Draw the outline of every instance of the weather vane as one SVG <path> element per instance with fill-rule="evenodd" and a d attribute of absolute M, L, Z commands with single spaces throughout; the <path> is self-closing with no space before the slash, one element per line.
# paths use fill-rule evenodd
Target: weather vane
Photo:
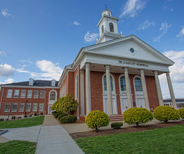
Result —
<path fill-rule="evenodd" d="M 107 9 L 107 5 L 105 3 L 105 9 Z"/>

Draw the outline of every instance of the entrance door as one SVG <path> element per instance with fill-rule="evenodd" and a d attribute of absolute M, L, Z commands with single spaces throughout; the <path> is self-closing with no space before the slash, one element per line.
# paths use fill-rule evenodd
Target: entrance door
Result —
<path fill-rule="evenodd" d="M 121 103 L 122 113 L 123 113 L 128 109 L 128 105 L 127 98 L 121 98 Z"/>
<path fill-rule="evenodd" d="M 137 105 L 135 106 L 145 108 L 144 98 L 137 98 Z"/>
<path fill-rule="evenodd" d="M 49 105 L 48 108 L 48 114 L 52 114 L 52 109 L 51 111 L 52 105 Z"/>

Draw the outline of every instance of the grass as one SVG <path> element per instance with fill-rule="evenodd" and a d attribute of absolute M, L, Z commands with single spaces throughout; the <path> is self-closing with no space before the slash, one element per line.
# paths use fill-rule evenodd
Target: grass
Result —
<path fill-rule="evenodd" d="M 0 143 L 0 154 L 34 154 L 36 149 L 36 143 L 25 141 L 20 141 L 12 140 L 14 141 L 10 141 L 5 143 Z"/>
<path fill-rule="evenodd" d="M 184 141 L 184 125 L 180 125 L 176 126 L 168 127 L 165 128 L 157 129 L 146 131 L 130 133 L 123 133 L 110 135 L 95 137 L 89 137 L 78 139 L 76 139 L 77 144 L 79 145 L 86 154 L 131 154 L 129 153 L 138 154 L 176 154 L 183 153 L 184 149 L 183 143 Z"/>
<path fill-rule="evenodd" d="M 0 122 L 0 129 L 11 128 L 27 127 L 29 127 L 38 125 L 42 125 L 44 118 L 44 116 L 38 116 L 40 117 L 35 117 L 24 119 L 14 120 L 8 121 L 4 121 Z"/>

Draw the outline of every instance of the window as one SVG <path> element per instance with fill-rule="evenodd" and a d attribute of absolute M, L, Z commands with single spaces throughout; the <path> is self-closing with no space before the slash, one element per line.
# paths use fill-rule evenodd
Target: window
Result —
<path fill-rule="evenodd" d="M 134 79 L 135 89 L 137 91 L 142 91 L 142 87 L 141 80 L 139 77 L 137 77 Z"/>
<path fill-rule="evenodd" d="M 37 111 L 37 108 L 38 104 L 37 103 L 33 103 L 33 106 L 32 111 Z"/>
<path fill-rule="evenodd" d="M 24 110 L 24 103 L 19 103 L 19 112 L 23 112 Z"/>
<path fill-rule="evenodd" d="M 32 90 L 28 90 L 27 97 L 28 98 L 32 98 Z"/>
<path fill-rule="evenodd" d="M 43 111 L 43 109 L 44 103 L 39 103 L 39 111 Z"/>
<path fill-rule="evenodd" d="M 53 90 L 50 94 L 50 100 L 55 100 L 55 92 Z"/>
<path fill-rule="evenodd" d="M 52 80 L 51 82 L 51 86 L 55 86 L 55 80 Z"/>
<path fill-rule="evenodd" d="M 104 33 L 104 28 L 103 24 L 101 28 L 102 34 Z"/>
<path fill-rule="evenodd" d="M 103 80 L 104 82 L 104 91 L 107 91 L 107 86 L 106 79 L 106 75 L 105 75 Z M 111 91 L 113 91 L 113 80 L 112 76 L 110 76 L 111 84 Z"/>
<path fill-rule="evenodd" d="M 125 76 L 121 76 L 120 79 L 120 87 L 121 91 L 126 91 L 126 87 Z"/>
<path fill-rule="evenodd" d="M 40 92 L 40 98 L 44 98 L 44 91 L 42 89 Z"/>
<path fill-rule="evenodd" d="M 112 23 L 109 23 L 110 31 L 110 32 L 114 32 L 114 27 Z"/>
<path fill-rule="evenodd" d="M 24 98 L 25 98 L 26 92 L 26 90 L 21 90 L 21 96 L 19 97 Z"/>
<path fill-rule="evenodd" d="M 13 103 L 12 106 L 12 112 L 17 112 L 17 103 Z"/>
<path fill-rule="evenodd" d="M 4 112 L 10 112 L 10 103 L 5 103 L 5 107 Z"/>
<path fill-rule="evenodd" d="M 13 90 L 8 89 L 7 96 L 7 98 L 11 98 L 12 96 L 12 92 Z"/>
<path fill-rule="evenodd" d="M 19 96 L 19 90 L 14 90 L 14 98 L 18 98 Z"/>
<path fill-rule="evenodd" d="M 31 110 L 31 103 L 26 103 L 26 112 L 30 112 Z"/>
<path fill-rule="evenodd" d="M 34 98 L 38 98 L 38 90 L 34 90 Z"/>
<path fill-rule="evenodd" d="M 76 86 L 75 89 L 76 87 L 75 93 L 76 91 L 76 100 L 78 97 L 78 75 L 76 75 Z"/>

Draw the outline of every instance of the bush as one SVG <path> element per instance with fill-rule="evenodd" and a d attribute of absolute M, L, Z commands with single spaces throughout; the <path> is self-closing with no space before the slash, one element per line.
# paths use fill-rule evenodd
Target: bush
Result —
<path fill-rule="evenodd" d="M 72 123 L 76 121 L 77 119 L 77 117 L 72 115 L 67 115 L 65 116 L 60 118 L 60 122 L 63 123 Z"/>
<path fill-rule="evenodd" d="M 32 117 L 31 113 L 29 116 L 30 117 Z"/>
<path fill-rule="evenodd" d="M 111 124 L 111 128 L 118 129 L 119 129 L 123 126 L 123 122 L 116 122 Z"/>
<path fill-rule="evenodd" d="M 43 115 L 43 112 L 41 112 L 40 115 Z"/>
<path fill-rule="evenodd" d="M 155 118 L 155 119 L 166 122 L 169 120 L 179 120 L 180 118 L 180 116 L 179 111 L 172 107 L 168 106 L 158 106 L 154 111 L 153 113 Z"/>
<path fill-rule="evenodd" d="M 59 122 L 61 118 L 68 115 L 69 114 L 61 113 L 58 117 Z"/>
<path fill-rule="evenodd" d="M 183 107 L 179 109 L 180 116 L 183 120 L 184 118 L 184 107 Z"/>
<path fill-rule="evenodd" d="M 11 118 L 12 120 L 15 119 L 15 116 L 12 116 Z"/>
<path fill-rule="evenodd" d="M 27 115 L 25 115 L 24 118 L 27 118 Z"/>
<path fill-rule="evenodd" d="M 38 116 L 38 114 L 36 113 L 34 113 L 34 116 Z"/>
<path fill-rule="evenodd" d="M 0 119 L 0 121 L 4 121 L 4 119 Z"/>
<path fill-rule="evenodd" d="M 54 116 L 55 118 L 59 118 L 57 117 L 63 113 L 59 112 L 57 113 L 55 113 Z"/>
<path fill-rule="evenodd" d="M 87 116 L 86 115 L 85 122 L 89 128 L 94 129 L 96 129 L 96 132 L 98 132 L 98 130 L 100 127 L 104 127 L 109 125 L 110 118 L 109 117 L 107 114 L 98 110 L 93 110 L 95 111 L 91 111 Z"/>
<path fill-rule="evenodd" d="M 138 127 L 139 122 L 140 123 L 143 125 L 141 126 L 146 125 L 144 124 L 152 120 L 153 120 L 153 116 L 151 112 L 144 108 L 140 108 L 134 107 L 132 108 L 131 108 L 127 110 L 123 113 L 123 118 L 124 122 L 128 123 L 129 124 L 136 124 Z"/>

